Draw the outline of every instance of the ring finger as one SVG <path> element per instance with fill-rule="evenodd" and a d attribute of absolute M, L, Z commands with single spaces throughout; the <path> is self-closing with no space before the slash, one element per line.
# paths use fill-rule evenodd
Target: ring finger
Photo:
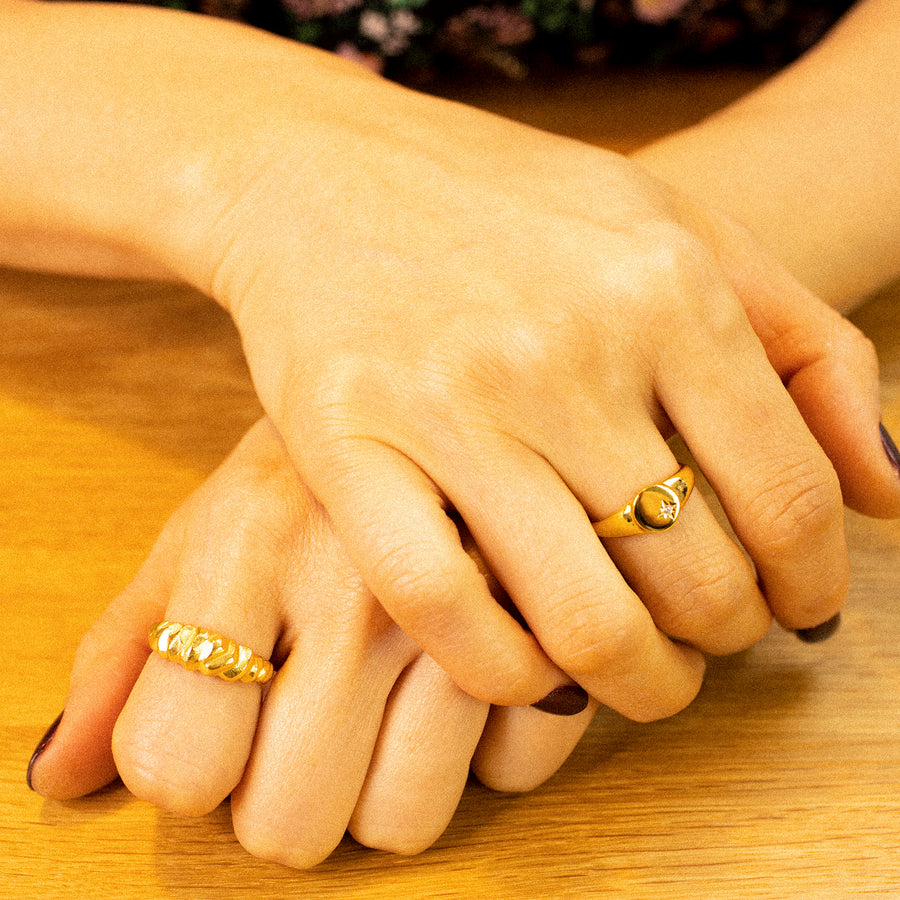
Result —
<path fill-rule="evenodd" d="M 512 439 L 487 457 L 505 459 L 502 479 L 493 470 L 469 467 L 467 491 L 446 476 L 440 482 L 468 526 L 490 570 L 497 576 L 550 658 L 597 699 L 632 718 L 644 720 L 671 715 L 686 706 L 700 688 L 704 666 L 700 653 L 663 635 L 636 593 L 627 585 L 595 535 L 583 505 L 546 460 Z"/>
<path fill-rule="evenodd" d="M 675 519 L 660 533 L 641 533 L 603 539 L 606 549 L 619 570 L 650 612 L 658 627 L 667 634 L 709 653 L 726 654 L 745 649 L 760 640 L 771 626 L 771 614 L 756 581 L 753 569 L 743 552 L 719 525 L 700 492 L 695 490 L 682 505 Z M 619 475 L 606 498 L 598 497 L 588 504 L 599 511 L 601 519 L 610 512 L 609 503 L 611 499 L 637 498 L 675 472 L 678 464 L 657 434 L 657 447 L 650 463 L 642 461 L 640 467 L 624 459 L 613 467 Z M 649 469 L 656 469 L 655 481 Z M 644 446 L 655 443 L 651 437 Z"/>

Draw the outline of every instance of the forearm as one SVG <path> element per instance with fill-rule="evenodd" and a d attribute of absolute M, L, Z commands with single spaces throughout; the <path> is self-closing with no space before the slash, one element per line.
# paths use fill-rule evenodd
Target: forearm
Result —
<path fill-rule="evenodd" d="M 675 134 L 639 151 L 635 158 L 665 180 L 714 205 L 749 227 L 805 284 L 836 307 L 846 309 L 900 275 L 900 77 L 896 54 L 900 43 L 900 7 L 895 0 L 863 0 L 818 47 L 750 95 L 697 126 Z"/>
<path fill-rule="evenodd" d="M 278 83 L 297 78 L 297 54 L 308 54 L 308 78 L 313 84 L 338 69 L 352 79 L 357 67 L 257 31 L 210 18 L 137 7 L 0 0 L 0 103 L 4 131 L 0 146 L 0 264 L 90 275 L 184 277 L 182 255 L 193 239 L 187 232 L 209 217 L 222 174 L 236 175 L 236 156 L 259 131 L 266 107 L 262 94 L 277 94 Z"/>

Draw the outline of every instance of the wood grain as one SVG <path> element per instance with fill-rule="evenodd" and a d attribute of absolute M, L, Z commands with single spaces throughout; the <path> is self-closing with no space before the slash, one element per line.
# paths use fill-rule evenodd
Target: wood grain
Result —
<path fill-rule="evenodd" d="M 227 805 L 201 820 L 180 819 L 132 799 L 120 785 L 71 804 L 47 802 L 26 790 L 23 774 L 32 749 L 64 701 L 69 663 L 80 635 L 112 596 L 128 582 L 169 513 L 215 466 L 259 413 L 233 328 L 222 313 L 202 297 L 169 286 L 63 280 L 9 272 L 0 275 L 0 559 L 4 670 L 0 685 L 0 897 L 69 898 L 324 898 L 815 897 L 900 894 L 900 648 L 900 525 L 847 516 L 854 571 L 851 602 L 840 634 L 824 645 L 808 646 L 777 630 L 750 652 L 713 662 L 705 690 L 687 711 L 665 722 L 641 726 L 603 712 L 562 772 L 530 796 L 502 796 L 471 784 L 448 831 L 433 849 L 415 858 L 392 857 L 347 843 L 313 872 L 295 872 L 247 856 L 232 836 Z M 736 73 L 727 78 L 607 76 L 488 89 L 458 85 L 461 99 L 622 149 L 697 117 L 757 81 L 759 75 Z M 856 316 L 879 349 L 883 363 L 886 425 L 900 435 L 900 297 L 885 294 Z"/>

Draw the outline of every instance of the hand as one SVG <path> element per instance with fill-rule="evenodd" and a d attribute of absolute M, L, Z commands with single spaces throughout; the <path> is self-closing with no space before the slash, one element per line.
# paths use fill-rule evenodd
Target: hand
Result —
<path fill-rule="evenodd" d="M 702 682 L 703 652 L 726 653 L 746 648 L 767 632 L 772 614 L 787 628 L 807 628 L 832 617 L 845 599 L 848 577 L 840 488 L 833 467 L 807 427 L 782 379 L 799 393 L 829 366 L 830 352 L 819 330 L 803 344 L 772 311 L 788 305 L 802 322 L 815 301 L 738 228 L 678 196 L 622 158 L 350 74 L 343 95 L 354 95 L 352 115 L 336 115 L 333 102 L 344 76 L 333 73 L 326 90 L 306 81 L 300 98 L 269 114 L 251 155 L 214 193 L 216 215 L 200 214 L 190 253 L 196 280 L 234 312 L 257 388 L 303 477 L 328 510 L 355 566 L 395 621 L 471 695 L 493 703 L 525 706 L 570 675 L 599 700 L 638 720 L 673 714 L 691 700 Z M 665 440 L 676 429 L 715 491 L 750 561 L 719 525 L 696 492 L 676 528 L 664 534 L 598 542 L 590 525 L 679 468 Z M 463 549 L 452 516 L 458 514 L 531 630 L 524 630 L 494 599 Z M 301 126 L 287 112 L 303 107 Z"/>
<path fill-rule="evenodd" d="M 297 478 L 271 425 L 265 420 L 256 425 L 212 478 L 173 516 L 135 581 L 113 602 L 79 646 L 63 721 L 30 773 L 31 784 L 44 795 L 65 799 L 91 792 L 119 775 L 136 795 L 177 813 L 202 816 L 231 794 L 235 834 L 252 854 L 300 867 L 312 866 L 330 853 L 348 829 L 363 845 L 403 853 L 422 851 L 440 836 L 455 810 L 474 754 L 481 779 L 499 788 L 526 790 L 553 773 L 575 746 L 596 707 L 565 720 L 526 708 L 489 713 L 487 705 L 466 695 L 391 622 L 360 581 L 335 538 L 326 515 Z M 227 683 L 148 654 L 147 631 L 164 618 L 211 627 L 276 660 L 280 670 L 265 691 L 255 684 Z"/>

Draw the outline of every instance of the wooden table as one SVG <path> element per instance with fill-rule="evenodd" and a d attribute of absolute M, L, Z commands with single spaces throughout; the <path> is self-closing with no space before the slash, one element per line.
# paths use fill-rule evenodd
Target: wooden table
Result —
<path fill-rule="evenodd" d="M 846 897 L 869 893 L 900 894 L 900 524 L 847 518 L 855 575 L 843 629 L 828 644 L 809 647 L 777 629 L 753 651 L 713 663 L 702 695 L 687 711 L 667 721 L 641 726 L 603 712 L 564 769 L 544 787 L 527 796 L 501 796 L 472 783 L 449 830 L 432 850 L 409 860 L 364 850 L 348 842 L 313 872 L 296 872 L 249 857 L 232 837 L 227 805 L 199 822 L 158 812 L 116 786 L 76 803 L 47 802 L 25 789 L 24 770 L 33 747 L 64 701 L 69 663 L 80 635 L 103 606 L 130 578 L 171 510 L 219 461 L 258 414 L 233 328 L 217 307 L 184 290 L 149 284 L 104 284 L 0 273 L 0 561 L 4 659 L 0 732 L 0 898 L 83 898 L 324 897 L 357 898 L 758 897 Z M 457 87 L 457 96 L 623 150 L 729 100 L 757 78 L 738 73 L 724 78 L 606 76 L 527 86 Z M 856 316 L 878 345 L 884 369 L 885 422 L 900 435 L 900 302 L 884 295 Z"/>

